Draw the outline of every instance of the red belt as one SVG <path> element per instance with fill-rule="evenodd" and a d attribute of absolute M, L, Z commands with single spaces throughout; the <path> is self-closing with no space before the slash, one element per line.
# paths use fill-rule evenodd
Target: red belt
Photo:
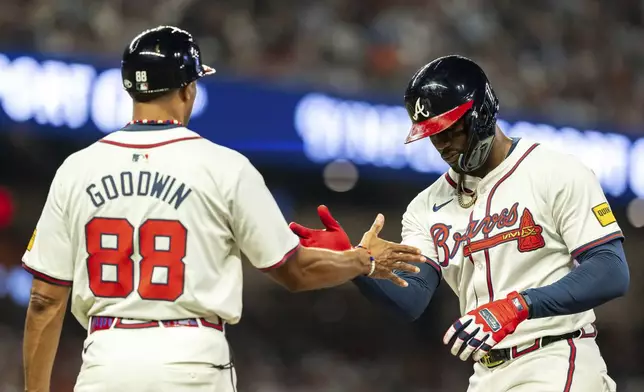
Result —
<path fill-rule="evenodd" d="M 139 329 L 163 327 L 165 328 L 180 327 L 201 327 L 212 328 L 223 332 L 223 323 L 219 318 L 216 323 L 210 322 L 202 318 L 193 318 L 173 320 L 169 320 L 155 321 L 157 320 L 145 321 L 116 317 L 96 316 L 90 318 L 89 329 L 89 334 L 99 331 L 113 328 L 118 329 Z"/>

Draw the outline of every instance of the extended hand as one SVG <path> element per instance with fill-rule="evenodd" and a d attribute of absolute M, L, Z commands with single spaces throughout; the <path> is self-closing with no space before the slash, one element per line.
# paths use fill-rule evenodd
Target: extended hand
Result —
<path fill-rule="evenodd" d="M 360 243 L 358 246 L 369 250 L 371 254 L 375 259 L 375 270 L 369 276 L 373 278 L 382 279 L 388 279 L 400 286 L 406 287 L 408 283 L 393 272 L 397 270 L 415 273 L 420 271 L 418 267 L 406 263 L 421 263 L 427 261 L 425 257 L 421 255 L 421 251 L 417 248 L 392 242 L 379 238 L 378 235 L 383 228 L 385 219 L 382 214 L 378 214 L 369 231 L 364 234 Z"/>
<path fill-rule="evenodd" d="M 292 221 L 289 226 L 294 233 L 300 237 L 300 245 L 307 247 L 314 247 L 338 251 L 344 251 L 352 248 L 351 242 L 347 234 L 331 214 L 328 208 L 322 204 L 317 208 L 318 216 L 326 229 L 313 229 L 305 227 Z"/>
<path fill-rule="evenodd" d="M 410 246 L 402 245 L 381 239 L 378 236 L 384 224 L 384 218 L 383 214 L 378 214 L 369 231 L 364 234 L 359 246 L 365 250 L 355 250 L 362 252 L 369 252 L 374 261 L 374 268 L 372 273 L 370 259 L 366 264 L 369 268 L 368 276 L 379 279 L 388 279 L 396 284 L 404 287 L 409 284 L 393 273 L 396 270 L 405 271 L 414 273 L 419 272 L 418 268 L 407 263 L 413 262 L 418 263 L 427 261 L 420 253 L 420 250 Z M 300 237 L 300 244 L 307 247 L 316 247 L 340 251 L 345 251 L 352 248 L 349 238 L 338 222 L 333 217 L 326 206 L 320 205 L 318 209 L 318 214 L 325 227 L 323 230 L 311 229 L 293 222 L 289 226 L 294 233 Z M 367 254 L 361 257 L 369 257 Z"/>
<path fill-rule="evenodd" d="M 448 330 L 443 339 L 444 344 L 448 345 L 453 341 L 451 353 L 465 362 L 471 355 L 475 362 L 479 360 L 508 335 L 513 333 L 518 325 L 528 318 L 529 312 L 527 304 L 522 296 L 516 292 L 512 292 L 506 298 L 483 305 L 469 312 L 454 323 Z"/>

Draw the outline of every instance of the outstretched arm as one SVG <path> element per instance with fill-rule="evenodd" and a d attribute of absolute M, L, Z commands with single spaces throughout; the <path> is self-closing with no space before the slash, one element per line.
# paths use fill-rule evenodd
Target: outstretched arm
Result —
<path fill-rule="evenodd" d="M 439 271 L 433 266 L 427 263 L 418 264 L 419 272 L 415 274 L 399 270 L 394 273 L 401 280 L 396 284 L 390 281 L 373 279 L 367 276 L 357 276 L 352 282 L 359 288 L 360 292 L 373 302 L 384 306 L 393 312 L 411 321 L 415 320 L 423 313 L 440 282 L 441 278 Z M 300 245 L 337 250 L 346 250 L 352 248 L 350 240 L 338 222 L 334 219 L 326 206 L 320 206 L 317 213 L 326 229 L 320 230 L 310 229 L 295 223 L 290 224 L 291 229 L 300 237 Z"/>
<path fill-rule="evenodd" d="M 236 182 L 227 195 L 229 210 L 229 220 L 235 242 L 253 265 L 259 269 L 268 273 L 270 277 L 291 291 L 297 292 L 332 287 L 349 281 L 359 275 L 367 274 L 375 278 L 400 280 L 391 272 L 395 269 L 415 272 L 417 267 L 406 263 L 421 263 L 425 261 L 419 250 L 411 246 L 397 244 L 379 239 L 378 235 L 384 223 L 384 218 L 380 213 L 371 228 L 363 238 L 364 249 L 332 250 L 301 246 L 298 238 L 287 225 L 277 204 L 265 184 L 262 176 L 249 162 L 244 161 L 235 177 Z"/>
<path fill-rule="evenodd" d="M 405 286 L 405 282 L 393 273 L 394 269 L 416 274 L 421 269 L 405 262 L 423 263 L 425 259 L 417 248 L 393 243 L 379 239 L 378 235 L 384 224 L 384 218 L 383 214 L 378 214 L 370 230 L 365 233 L 361 242 L 361 246 L 351 249 L 339 251 L 329 250 L 322 247 L 300 247 L 296 253 L 282 266 L 270 272 L 271 276 L 286 287 L 293 291 L 310 290 L 335 286 L 342 284 L 358 276 L 368 276 L 375 279 L 388 279 L 395 284 Z"/>
<path fill-rule="evenodd" d="M 410 248 L 408 253 L 397 255 L 372 257 L 366 249 L 356 249 L 339 252 L 324 249 L 305 247 L 300 247 L 283 265 L 267 272 L 273 279 L 292 292 L 306 291 L 332 287 L 345 283 L 358 276 L 365 276 L 371 273 L 373 261 L 374 274 L 378 272 L 384 274 L 381 279 L 390 279 L 396 278 L 391 271 L 397 262 L 398 268 L 405 268 L 416 271 L 417 267 L 406 264 L 400 264 L 398 260 L 405 260 L 409 262 L 421 263 L 422 257 Z"/>
<path fill-rule="evenodd" d="M 401 316 L 410 321 L 413 321 L 420 317 L 429 303 L 441 280 L 438 272 L 428 264 L 419 264 L 420 272 L 416 274 L 412 274 L 405 272 L 397 271 L 395 274 L 408 283 L 408 288 L 402 288 L 388 281 L 377 280 L 364 276 L 359 276 L 352 281 L 359 289 L 361 293 L 371 301 L 375 303 L 381 304 L 396 314 Z"/>

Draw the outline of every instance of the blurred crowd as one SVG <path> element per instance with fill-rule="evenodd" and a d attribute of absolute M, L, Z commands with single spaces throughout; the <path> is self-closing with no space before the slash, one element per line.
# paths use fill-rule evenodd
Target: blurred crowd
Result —
<path fill-rule="evenodd" d="M 637 133 L 644 120 L 644 0 L 544 0 L 540 1 L 478 0 L 0 0 L 0 51 L 10 50 L 99 55 L 116 66 L 124 45 L 140 31 L 161 24 L 173 24 L 193 32 L 203 48 L 205 60 L 227 78 L 253 78 L 292 86 L 307 85 L 347 94 L 379 94 L 399 98 L 415 69 L 441 55 L 457 53 L 472 57 L 485 68 L 501 100 L 503 118 L 513 115 L 563 124 Z M 257 272 L 246 276 L 244 320 L 227 331 L 237 359 L 240 391 L 252 392 L 323 392 L 464 391 L 472 367 L 452 357 L 441 343 L 442 333 L 458 314 L 455 297 L 444 284 L 420 322 L 410 325 L 397 321 L 361 298 L 352 287 L 307 294 L 290 295 Z M 0 140 L 0 184 L 14 187 L 18 208 L 13 226 L 0 231 L 0 283 L 3 268 L 17 266 L 43 202 L 54 170 L 65 147 L 62 142 L 41 141 L 29 135 Z M 627 297 L 598 308 L 599 341 L 610 372 L 623 392 L 644 391 L 644 371 L 639 354 L 644 350 L 644 314 L 640 309 L 644 286 L 633 284 Z M 25 309 L 7 299 L 0 284 L 0 392 L 22 391 L 21 340 Z M 338 216 L 347 216 L 345 227 L 352 236 L 359 236 L 378 210 L 389 217 L 384 237 L 399 240 L 399 216 L 414 192 L 399 195 L 392 186 L 378 203 L 374 194 L 364 199 L 347 199 L 333 207 Z M 83 331 L 74 320 L 68 319 L 61 343 L 52 392 L 71 391 L 80 365 Z M 628 227 L 622 206 L 615 209 L 628 240 L 625 244 L 633 282 L 644 279 L 641 251 L 641 230 Z M 314 207 L 327 196 L 311 187 L 306 196 L 294 195 L 296 220 L 306 225 L 319 226 Z M 267 177 L 270 184 L 283 176 L 293 192 L 310 188 L 280 172 Z"/>
<path fill-rule="evenodd" d="M 206 58 L 226 76 L 252 77 L 289 83 L 303 83 L 354 94 L 373 90 L 400 96 L 408 80 L 419 66 L 441 55 L 457 53 L 469 56 L 483 65 L 500 97 L 504 114 L 515 113 L 576 126 L 596 126 L 633 132 L 644 120 L 644 32 L 643 28 L 644 2 L 637 0 L 582 0 L 523 2 L 506 0 L 139 0 L 3 0 L 0 4 L 0 48 L 34 49 L 39 51 L 98 53 L 117 58 L 125 44 L 141 30 L 160 24 L 174 24 L 194 32 L 202 45 Z"/>

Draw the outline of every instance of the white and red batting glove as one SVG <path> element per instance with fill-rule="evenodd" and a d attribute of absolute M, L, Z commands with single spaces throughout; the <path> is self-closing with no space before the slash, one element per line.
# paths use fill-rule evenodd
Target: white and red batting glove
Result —
<path fill-rule="evenodd" d="M 454 323 L 444 335 L 443 342 L 447 345 L 454 341 L 451 351 L 452 355 L 457 356 L 464 361 L 471 356 L 475 361 L 479 361 L 485 355 L 508 335 L 513 333 L 518 325 L 529 317 L 528 305 L 523 297 L 516 291 L 509 294 L 506 298 L 483 305 L 469 312 Z"/>

